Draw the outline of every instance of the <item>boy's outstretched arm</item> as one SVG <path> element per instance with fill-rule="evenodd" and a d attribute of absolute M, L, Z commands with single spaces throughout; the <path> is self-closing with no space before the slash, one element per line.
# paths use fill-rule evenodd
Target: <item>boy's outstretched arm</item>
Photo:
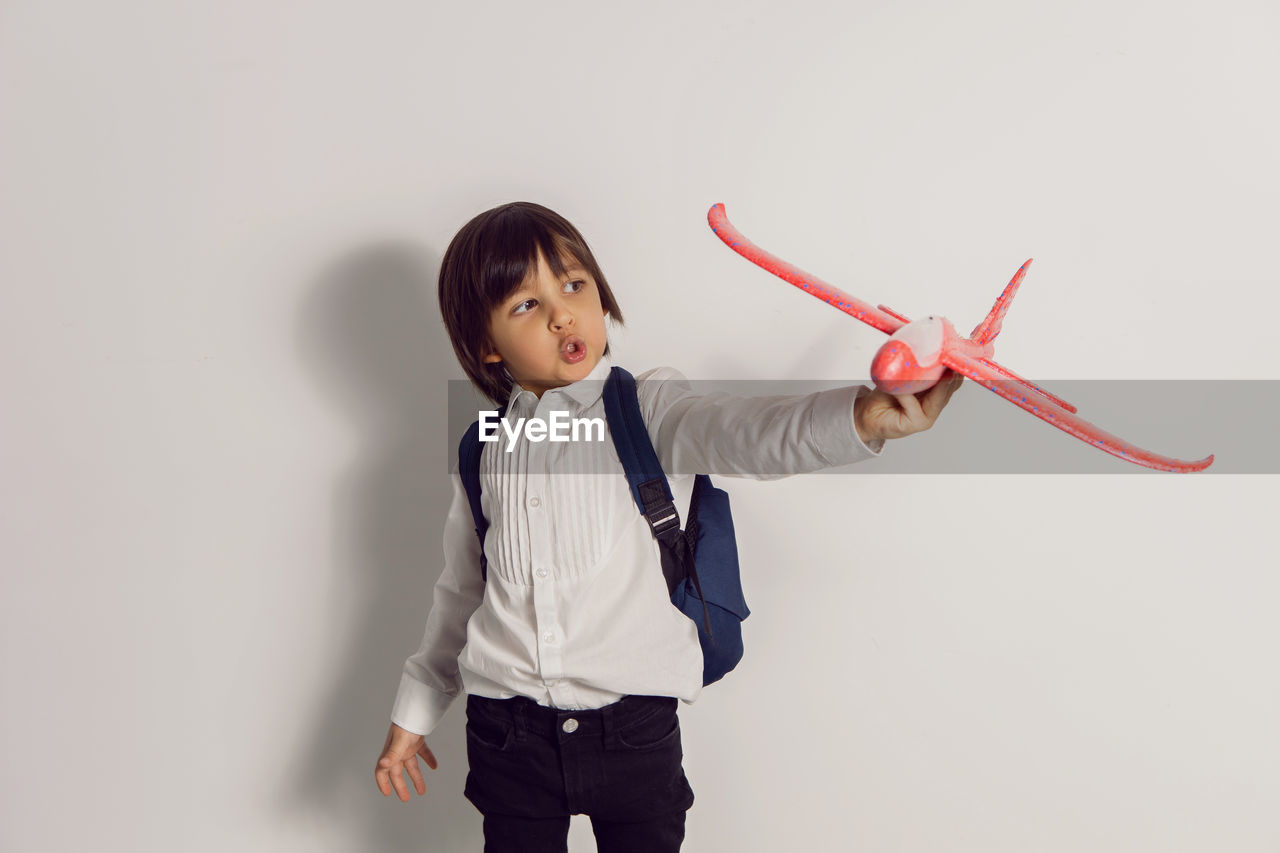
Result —
<path fill-rule="evenodd" d="M 413 733 L 392 723 L 381 755 L 376 764 L 375 777 L 377 785 L 384 796 L 389 796 L 393 786 L 401 801 L 408 802 L 410 796 L 402 774 L 407 771 L 419 796 L 426 795 L 426 784 L 417 760 L 418 755 L 422 757 L 433 771 L 439 767 L 435 756 L 427 746 L 423 735 Z"/>
<path fill-rule="evenodd" d="M 854 422 L 859 436 L 864 443 L 879 439 L 896 439 L 928 429 L 933 425 L 942 410 L 963 381 L 964 376 L 948 369 L 934 386 L 916 395 L 892 395 L 877 389 L 859 398 L 854 405 Z"/>

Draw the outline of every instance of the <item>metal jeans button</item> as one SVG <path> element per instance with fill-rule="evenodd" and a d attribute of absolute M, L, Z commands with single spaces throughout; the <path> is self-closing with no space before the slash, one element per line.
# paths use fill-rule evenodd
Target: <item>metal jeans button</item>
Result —
<path fill-rule="evenodd" d="M 577 719 L 571 718 L 565 721 L 562 726 L 563 731 L 567 733 L 572 733 L 577 730 L 579 725 Z"/>

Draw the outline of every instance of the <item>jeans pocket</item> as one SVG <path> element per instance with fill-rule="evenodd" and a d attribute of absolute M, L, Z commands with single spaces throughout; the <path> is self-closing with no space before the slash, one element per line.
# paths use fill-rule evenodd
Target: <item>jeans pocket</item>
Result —
<path fill-rule="evenodd" d="M 647 751 L 667 748 L 679 742 L 680 730 L 676 704 L 677 700 L 671 699 L 670 703 L 664 702 L 650 713 L 643 715 L 620 726 L 616 732 L 616 739 L 623 748 L 635 751 Z"/>
<path fill-rule="evenodd" d="M 466 709 L 467 720 L 466 731 L 468 742 L 490 750 L 505 751 L 510 749 L 514 741 L 515 732 L 514 724 L 509 715 L 485 709 L 478 703 L 468 702 Z"/>

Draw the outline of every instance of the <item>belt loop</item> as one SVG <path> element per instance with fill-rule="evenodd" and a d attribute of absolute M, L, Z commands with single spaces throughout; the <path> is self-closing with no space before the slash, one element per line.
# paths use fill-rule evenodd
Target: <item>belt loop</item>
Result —
<path fill-rule="evenodd" d="M 602 706 L 602 713 L 603 744 L 606 750 L 614 749 L 615 745 L 615 713 L 617 702 Z"/>
<path fill-rule="evenodd" d="M 512 701 L 513 709 L 512 715 L 516 742 L 523 742 L 526 740 L 527 726 L 526 709 L 526 705 L 522 698 L 524 697 L 517 697 Z"/>

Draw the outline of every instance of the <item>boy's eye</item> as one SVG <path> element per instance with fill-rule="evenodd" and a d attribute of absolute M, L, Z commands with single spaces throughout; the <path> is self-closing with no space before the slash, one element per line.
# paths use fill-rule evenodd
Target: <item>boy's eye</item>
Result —
<path fill-rule="evenodd" d="M 515 305 L 512 309 L 512 314 L 526 313 L 538 305 L 538 299 L 527 299 Z M 562 290 L 569 293 L 575 293 L 581 291 L 585 286 L 585 281 L 581 280 L 572 280 L 564 283 Z"/>

